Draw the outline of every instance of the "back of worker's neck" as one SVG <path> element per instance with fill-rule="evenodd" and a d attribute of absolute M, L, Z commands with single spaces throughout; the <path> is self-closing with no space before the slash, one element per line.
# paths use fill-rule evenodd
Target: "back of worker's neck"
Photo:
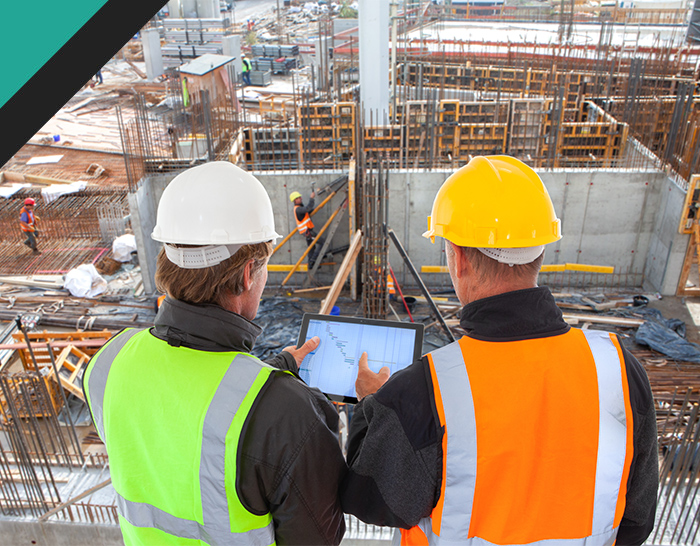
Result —
<path fill-rule="evenodd" d="M 538 287 L 537 283 L 530 280 L 517 280 L 519 281 L 496 282 L 468 285 L 464 286 L 457 294 L 461 304 L 465 305 L 478 300 L 514 291 Z"/>

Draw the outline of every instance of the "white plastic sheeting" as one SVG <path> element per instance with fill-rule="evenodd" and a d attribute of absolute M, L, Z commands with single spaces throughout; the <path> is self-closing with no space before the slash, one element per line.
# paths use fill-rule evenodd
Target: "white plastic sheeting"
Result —
<path fill-rule="evenodd" d="M 112 255 L 114 260 L 121 262 L 129 262 L 131 259 L 131 253 L 137 250 L 137 246 L 135 236 L 132 234 L 126 234 L 114 239 L 112 246 Z"/>
<path fill-rule="evenodd" d="M 107 288 L 107 282 L 97 271 L 93 264 L 83 264 L 69 271 L 66 275 L 64 283 L 64 288 L 68 290 L 73 296 L 91 298 L 103 293 Z"/>

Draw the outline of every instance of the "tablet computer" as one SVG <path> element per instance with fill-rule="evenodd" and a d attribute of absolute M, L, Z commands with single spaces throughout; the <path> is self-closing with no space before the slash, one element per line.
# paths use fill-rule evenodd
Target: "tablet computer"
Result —
<path fill-rule="evenodd" d="M 368 367 L 377 373 L 383 366 L 388 366 L 392 375 L 419 359 L 421 355 L 424 328 L 423 324 L 315 314 L 304 314 L 297 347 L 316 335 L 321 339 L 317 349 L 305 357 L 299 369 L 299 375 L 308 385 L 318 388 L 333 400 L 352 403 L 356 403 L 355 381 L 357 377 L 359 360 L 363 352 L 368 352 Z"/>

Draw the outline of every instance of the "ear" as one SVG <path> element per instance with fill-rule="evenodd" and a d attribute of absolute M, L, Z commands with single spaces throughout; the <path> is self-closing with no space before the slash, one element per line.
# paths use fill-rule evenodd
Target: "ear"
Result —
<path fill-rule="evenodd" d="M 455 269 L 454 274 L 457 279 L 460 279 L 471 272 L 472 267 L 462 247 L 456 245 L 450 241 L 446 241 L 448 245 L 450 245 L 453 256 Z"/>
<path fill-rule="evenodd" d="M 243 281 L 245 290 L 248 291 L 252 286 L 253 282 L 252 275 L 252 271 L 253 261 L 251 258 L 246 264 L 244 270 L 244 276 Z"/>

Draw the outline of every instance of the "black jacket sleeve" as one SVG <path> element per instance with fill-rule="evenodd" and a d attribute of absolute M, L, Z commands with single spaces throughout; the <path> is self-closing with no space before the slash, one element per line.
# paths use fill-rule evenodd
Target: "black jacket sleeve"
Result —
<path fill-rule="evenodd" d="M 633 418 L 634 442 L 634 452 L 627 485 L 626 507 L 619 528 L 616 544 L 623 546 L 642 544 L 653 530 L 658 488 L 658 453 L 656 419 L 653 397 L 648 379 L 642 365 L 623 347 Z"/>
<path fill-rule="evenodd" d="M 282 351 L 276 355 L 271 357 L 264 361 L 267 364 L 273 367 L 277 368 L 281 370 L 288 370 L 298 374 L 298 367 L 294 358 L 291 354 L 285 351 Z"/>
<path fill-rule="evenodd" d="M 367 397 L 357 405 L 351 421 L 348 442 L 348 472 L 341 486 L 341 500 L 344 511 L 372 524 L 405 528 L 413 527 L 421 518 L 429 515 L 436 503 L 440 488 L 442 456 L 441 450 L 442 430 L 438 430 L 432 394 L 426 376 L 429 372 L 426 363 L 419 361 L 392 376 L 386 384 L 373 395 Z"/>
<path fill-rule="evenodd" d="M 242 431 L 242 443 L 239 447 L 239 471 L 236 486 L 239 497 L 247 509 L 256 514 L 272 513 L 277 544 L 322 545 L 338 545 L 342 539 L 345 529 L 344 517 L 338 495 L 340 484 L 346 472 L 346 465 L 338 441 L 338 414 L 330 402 L 316 389 L 311 389 L 298 379 L 286 373 L 276 372 L 271 375 L 254 405 Z"/>

